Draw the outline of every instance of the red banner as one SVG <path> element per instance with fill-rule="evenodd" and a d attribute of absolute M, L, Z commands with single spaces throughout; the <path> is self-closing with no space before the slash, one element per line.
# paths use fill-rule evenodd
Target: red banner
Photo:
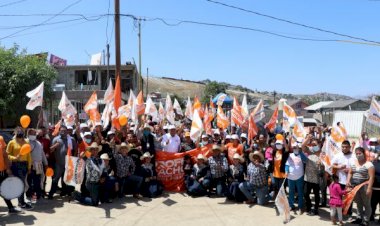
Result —
<path fill-rule="evenodd" d="M 170 191 L 181 191 L 185 190 L 184 178 L 184 174 L 183 167 L 184 163 L 183 159 L 185 155 L 190 155 L 195 161 L 198 154 L 202 154 L 207 157 L 211 156 L 211 152 L 212 144 L 210 144 L 202 148 L 198 148 L 182 153 L 171 153 L 160 151 L 156 152 L 156 170 L 158 179 L 163 183 L 165 190 Z"/>

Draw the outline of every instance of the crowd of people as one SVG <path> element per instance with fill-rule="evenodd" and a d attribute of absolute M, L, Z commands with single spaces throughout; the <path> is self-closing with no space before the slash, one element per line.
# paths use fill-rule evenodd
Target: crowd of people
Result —
<path fill-rule="evenodd" d="M 251 141 L 247 139 L 247 134 L 234 127 L 228 130 L 213 129 L 211 134 L 203 134 L 197 142 L 190 138 L 190 123 L 185 122 L 178 126 L 157 124 L 148 119 L 139 125 L 129 123 L 116 131 L 110 125 L 105 129 L 100 122 L 92 126 L 77 122 L 74 127 L 61 125 L 58 134 L 54 134 L 54 128 L 26 129 L 16 128 L 13 139 L 7 145 L 0 136 L 0 183 L 8 176 L 13 175 L 28 183 L 26 193 L 18 198 L 18 204 L 21 209 L 30 209 L 34 207 L 25 199 L 54 199 L 61 179 L 60 196 L 69 196 L 86 205 L 98 206 L 129 194 L 138 199 L 145 197 L 155 198 L 162 194 L 164 187 L 155 170 L 155 157 L 157 152 L 179 153 L 210 145 L 212 154 L 208 157 L 200 153 L 195 159 L 188 155 L 184 156 L 183 170 L 186 189 L 189 196 L 217 196 L 240 202 L 251 204 L 265 205 L 275 198 L 282 186 L 288 186 L 288 199 L 291 210 L 298 214 L 318 215 L 320 207 L 330 206 L 331 220 L 334 224 L 343 224 L 342 209 L 342 196 L 358 185 L 367 182 L 356 194 L 355 200 L 358 212 L 355 222 L 361 225 L 367 225 L 374 220 L 376 208 L 380 200 L 380 158 L 377 154 L 380 150 L 380 145 L 376 138 L 369 139 L 365 132 L 357 145 L 347 140 L 343 141 L 341 147 L 342 152 L 331 160 L 332 167 L 327 169 L 321 160 L 325 154 L 323 150 L 324 140 L 330 136 L 331 129 L 325 125 L 311 129 L 305 139 L 294 139 L 291 133 L 283 133 L 280 124 L 275 133 L 263 130 Z M 85 174 L 79 190 L 67 185 L 63 181 L 68 154 L 83 159 L 85 163 Z M 43 176 L 48 166 L 54 170 L 50 192 L 45 191 L 45 180 Z M 29 143 L 33 149 L 26 155 L 20 155 L 20 149 L 24 143 Z M 15 208 L 10 200 L 5 200 L 10 213 L 18 213 L 20 208 Z"/>

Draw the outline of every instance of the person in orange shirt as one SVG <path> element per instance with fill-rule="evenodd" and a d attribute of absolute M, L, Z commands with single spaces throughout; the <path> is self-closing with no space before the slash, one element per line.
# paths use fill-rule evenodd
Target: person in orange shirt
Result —
<path fill-rule="evenodd" d="M 275 194 L 273 197 L 276 197 L 278 192 L 282 185 L 286 176 L 285 175 L 285 167 L 287 160 L 289 156 L 288 148 L 285 142 L 285 144 L 284 145 L 284 140 L 276 140 L 275 145 L 275 147 L 272 153 L 273 165 L 271 168 L 271 170 L 273 174 L 273 179 L 274 179 L 273 183 L 273 187 Z"/>
<path fill-rule="evenodd" d="M 12 175 L 12 172 L 10 168 L 10 163 L 8 159 L 8 156 L 6 152 L 6 148 L 7 146 L 2 136 L 0 136 L 0 184 L 10 175 Z M 11 201 L 4 198 L 4 200 L 8 208 L 8 212 L 11 213 L 19 213 L 20 211 L 14 208 L 14 207 Z"/>
<path fill-rule="evenodd" d="M 23 145 L 28 143 L 24 138 L 24 133 L 22 129 L 18 127 L 15 131 L 15 138 L 8 143 L 7 149 L 6 151 L 8 155 L 9 160 L 12 162 L 11 165 L 11 170 L 14 176 L 18 177 L 24 182 L 27 175 L 28 174 L 30 174 L 31 170 L 32 161 L 30 153 L 24 155 L 20 155 L 20 150 Z M 18 199 L 18 203 L 21 208 L 26 209 L 32 209 L 31 205 L 25 202 L 24 194 L 22 194 Z"/>
<path fill-rule="evenodd" d="M 239 138 L 237 134 L 232 134 L 234 135 L 231 135 L 232 142 L 225 145 L 225 149 L 227 152 L 228 160 L 229 164 L 232 164 L 233 160 L 233 157 L 235 153 L 240 154 L 238 155 L 242 156 L 244 147 L 243 146 L 240 142 Z"/>

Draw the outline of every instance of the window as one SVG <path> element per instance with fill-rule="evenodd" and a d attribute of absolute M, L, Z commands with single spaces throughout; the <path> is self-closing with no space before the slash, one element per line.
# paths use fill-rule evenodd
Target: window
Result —
<path fill-rule="evenodd" d="M 79 84 L 88 85 L 97 85 L 98 83 L 97 75 L 97 71 L 93 70 L 92 71 L 84 70 L 79 70 L 75 71 L 75 78 L 76 84 L 81 85 Z"/>

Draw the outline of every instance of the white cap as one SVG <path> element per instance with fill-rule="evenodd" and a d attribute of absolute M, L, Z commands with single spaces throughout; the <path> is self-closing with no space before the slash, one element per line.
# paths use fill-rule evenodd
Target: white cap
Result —
<path fill-rule="evenodd" d="M 164 130 L 168 129 L 168 126 L 166 125 L 164 126 L 163 127 Z"/>
<path fill-rule="evenodd" d="M 110 160 L 110 158 L 108 154 L 107 153 L 103 153 L 100 157 L 101 159 L 106 160 Z"/>
<path fill-rule="evenodd" d="M 378 139 L 374 137 L 370 138 L 369 142 L 378 142 Z"/>
<path fill-rule="evenodd" d="M 242 138 L 246 138 L 247 140 L 247 134 L 246 133 L 242 133 L 240 137 Z"/>
<path fill-rule="evenodd" d="M 107 132 L 107 136 L 110 135 L 114 135 L 115 133 L 115 132 L 111 130 Z"/>
<path fill-rule="evenodd" d="M 226 135 L 225 139 L 231 139 L 231 135 Z"/>
<path fill-rule="evenodd" d="M 85 123 L 81 123 L 80 126 L 81 130 L 83 128 L 89 128 L 89 126 Z"/>
<path fill-rule="evenodd" d="M 204 134 L 200 137 L 203 139 L 204 138 L 208 138 L 208 135 Z"/>
<path fill-rule="evenodd" d="M 73 127 L 71 126 L 67 126 L 67 130 L 73 130 Z"/>
<path fill-rule="evenodd" d="M 85 132 L 83 136 L 85 137 L 86 136 L 92 136 L 91 132 Z"/>
<path fill-rule="evenodd" d="M 276 140 L 275 144 L 283 144 L 283 140 Z"/>
<path fill-rule="evenodd" d="M 239 138 L 237 134 L 233 134 L 232 136 L 231 134 L 231 139 L 238 140 Z"/>
<path fill-rule="evenodd" d="M 169 125 L 168 128 L 169 130 L 173 129 L 175 129 L 177 128 L 173 125 Z"/>
<path fill-rule="evenodd" d="M 220 135 L 220 131 L 217 129 L 216 129 L 213 134 L 216 135 L 214 134 L 219 135 Z"/>
<path fill-rule="evenodd" d="M 102 123 L 100 122 L 96 122 L 95 124 L 95 128 L 97 126 L 102 126 Z"/>

